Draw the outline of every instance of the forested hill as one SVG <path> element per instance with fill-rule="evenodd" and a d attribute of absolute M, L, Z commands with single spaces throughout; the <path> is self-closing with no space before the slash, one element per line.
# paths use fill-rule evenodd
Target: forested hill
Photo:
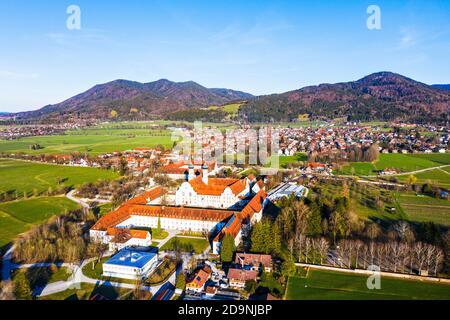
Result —
<path fill-rule="evenodd" d="M 449 120 L 450 104 L 450 92 L 445 91 L 410 79 L 401 75 L 389 72 L 378 72 L 353 82 L 330 84 L 322 84 L 284 93 L 256 97 L 250 100 L 240 108 L 240 118 L 252 122 L 293 121 L 303 115 L 307 115 L 311 118 L 334 118 L 345 117 L 349 120 L 401 120 L 423 122 L 445 122 Z"/>

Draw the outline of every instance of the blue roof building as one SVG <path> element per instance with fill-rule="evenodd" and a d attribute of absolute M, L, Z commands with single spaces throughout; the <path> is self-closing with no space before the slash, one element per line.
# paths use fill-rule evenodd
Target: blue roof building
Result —
<path fill-rule="evenodd" d="M 123 249 L 103 264 L 103 276 L 128 279 L 142 279 L 148 277 L 151 272 L 155 269 L 158 263 L 158 257 L 157 253 L 151 252 L 145 252 L 127 249 Z"/>

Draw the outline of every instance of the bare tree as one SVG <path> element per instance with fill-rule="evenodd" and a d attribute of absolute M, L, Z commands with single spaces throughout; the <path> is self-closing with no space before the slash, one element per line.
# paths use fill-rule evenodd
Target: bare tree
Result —
<path fill-rule="evenodd" d="M 423 269 L 423 266 L 426 260 L 426 253 L 425 255 L 426 250 L 426 246 L 421 242 L 416 242 L 413 248 L 414 254 L 415 260 L 416 258 L 419 274 L 420 274 Z"/>
<path fill-rule="evenodd" d="M 329 248 L 329 242 L 324 238 L 320 238 L 318 242 L 318 249 L 320 256 L 320 263 L 322 266 L 323 262 L 323 258 L 327 256 Z"/>
<path fill-rule="evenodd" d="M 364 245 L 363 241 L 357 240 L 355 242 L 355 256 L 356 254 L 355 261 L 355 266 L 356 270 L 358 268 L 359 256 L 361 249 Z"/>
<path fill-rule="evenodd" d="M 444 260 L 444 254 L 442 250 L 437 250 L 434 260 L 434 274 L 437 276 L 441 266 Z"/>

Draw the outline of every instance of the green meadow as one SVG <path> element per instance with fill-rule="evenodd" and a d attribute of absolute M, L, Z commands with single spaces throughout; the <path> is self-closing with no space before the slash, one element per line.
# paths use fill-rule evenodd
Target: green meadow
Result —
<path fill-rule="evenodd" d="M 272 163 L 278 159 L 280 168 L 284 168 L 288 165 L 290 164 L 294 164 L 307 161 L 308 159 L 307 155 L 304 153 L 297 153 L 296 155 L 290 156 L 283 156 L 273 155 L 271 158 L 271 162 L 265 166 L 267 167 L 271 167 Z"/>
<path fill-rule="evenodd" d="M 0 247 L 1 247 L 13 240 L 18 235 L 28 230 L 31 226 L 39 224 L 45 221 L 52 216 L 63 214 L 67 211 L 79 208 L 78 204 L 64 197 L 37 197 L 24 200 L 0 203 Z"/>
<path fill-rule="evenodd" d="M 391 168 L 400 170 L 402 172 L 408 172 L 425 169 L 446 165 L 450 164 L 450 154 L 446 153 L 447 154 L 380 154 L 379 160 L 371 163 L 369 162 L 359 162 L 349 163 L 336 172 L 339 174 L 366 176 L 375 176 L 375 170 L 381 170 Z"/>
<path fill-rule="evenodd" d="M 418 184 L 430 183 L 446 188 L 450 188 L 450 166 L 445 168 L 440 168 L 413 174 L 417 179 Z M 397 176 L 399 181 L 405 181 L 408 177 L 408 175 Z"/>
<path fill-rule="evenodd" d="M 127 130 L 124 131 L 121 129 L 112 134 L 106 129 L 100 129 L 97 131 L 91 130 L 74 133 L 66 135 L 28 137 L 10 141 L 0 140 L 0 152 L 15 153 L 21 152 L 29 154 L 68 154 L 76 152 L 85 153 L 96 155 L 103 153 L 118 151 L 123 151 L 138 147 L 155 147 L 161 145 L 165 147 L 170 147 L 173 145 L 170 134 L 164 131 L 161 135 L 137 135 L 139 129 L 131 129 L 134 134 Z M 30 145 L 38 144 L 43 148 L 38 150 L 30 150 Z"/>
<path fill-rule="evenodd" d="M 165 244 L 160 248 L 161 251 L 168 250 L 176 250 L 177 248 L 183 251 L 194 251 L 198 254 L 204 252 L 209 245 L 209 243 L 206 239 L 200 238 L 173 237 Z"/>
<path fill-rule="evenodd" d="M 316 270 L 310 269 L 305 276 L 293 276 L 289 278 L 286 294 L 286 300 L 435 300 L 450 300 L 450 285 L 385 277 L 381 277 L 381 289 L 368 290 L 366 282 L 368 277 L 363 275 L 359 275 L 341 272 Z"/>
<path fill-rule="evenodd" d="M 59 186 L 66 186 L 75 187 L 85 183 L 94 182 L 98 180 L 110 180 L 118 178 L 119 174 L 110 170 L 106 170 L 94 168 L 71 167 L 67 166 L 46 164 L 36 163 L 24 161 L 8 159 L 0 159 L 0 193 L 11 192 L 15 192 L 21 195 L 25 193 L 30 195 L 36 192 L 39 194 L 52 188 L 53 190 Z"/>

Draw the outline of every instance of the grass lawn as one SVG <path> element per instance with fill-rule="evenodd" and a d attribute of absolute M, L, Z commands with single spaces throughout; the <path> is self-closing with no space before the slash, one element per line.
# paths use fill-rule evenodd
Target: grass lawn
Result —
<path fill-rule="evenodd" d="M 175 250 L 180 247 L 181 251 L 187 251 L 189 252 L 193 250 L 198 254 L 203 252 L 209 247 L 209 243 L 206 239 L 202 238 L 192 238 L 174 237 L 161 247 L 161 251 L 168 250 Z"/>
<path fill-rule="evenodd" d="M 52 216 L 62 214 L 67 210 L 73 210 L 79 208 L 79 205 L 64 197 L 37 197 L 24 200 L 0 203 L 0 247 L 1 247 L 13 240 L 18 235 L 26 231 L 32 226 L 43 222 Z"/>
<path fill-rule="evenodd" d="M 410 156 L 414 157 L 429 160 L 434 162 L 439 163 L 442 165 L 446 165 L 450 164 L 450 153 L 432 153 L 430 154 L 413 154 Z"/>
<path fill-rule="evenodd" d="M 439 224 L 446 225 L 450 225 L 450 201 L 442 199 L 438 199 L 427 196 L 417 196 L 413 193 L 407 194 L 406 193 L 398 195 L 398 201 L 403 211 L 407 215 L 407 219 L 411 221 L 426 222 L 430 221 Z"/>
<path fill-rule="evenodd" d="M 158 240 L 163 240 L 167 238 L 169 234 L 167 231 L 163 230 L 158 230 L 155 228 L 151 230 L 152 237 L 152 241 L 153 239 Z"/>
<path fill-rule="evenodd" d="M 348 175 L 371 176 L 369 175 L 375 176 L 374 170 L 380 170 L 388 168 L 394 168 L 399 170 L 402 172 L 408 172 L 440 166 L 448 164 L 450 154 L 380 154 L 379 160 L 372 163 L 364 162 L 359 162 L 349 163 L 336 173 Z"/>
<path fill-rule="evenodd" d="M 286 293 L 286 300 L 312 300 L 316 299 L 323 300 L 386 300 L 435 299 L 446 300 L 450 299 L 450 285 L 423 282 L 384 277 L 381 278 L 381 290 L 368 290 L 366 283 L 368 277 L 363 275 L 358 275 L 340 272 L 316 270 L 310 269 L 306 277 L 296 276 L 290 277 Z"/>
<path fill-rule="evenodd" d="M 34 190 L 39 193 L 46 191 L 51 187 L 54 191 L 58 186 L 58 179 L 62 180 L 61 186 L 71 186 L 75 187 L 85 183 L 92 182 L 99 180 L 110 180 L 118 178 L 119 174 L 110 170 L 106 170 L 94 168 L 70 167 L 68 166 L 54 165 L 7 159 L 0 159 L 0 175 L 2 178 L 0 181 L 0 193 L 5 192 L 16 192 L 20 195 L 24 193 L 31 195 Z"/>

